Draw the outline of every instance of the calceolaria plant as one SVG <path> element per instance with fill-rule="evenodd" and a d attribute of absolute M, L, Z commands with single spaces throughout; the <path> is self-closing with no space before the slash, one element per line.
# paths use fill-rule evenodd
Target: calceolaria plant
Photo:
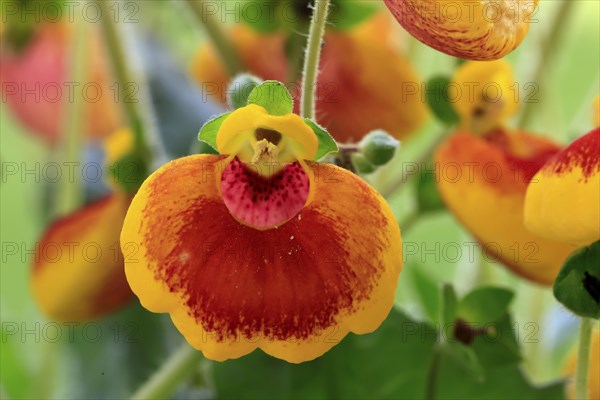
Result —
<path fill-rule="evenodd" d="M 400 232 L 395 217 L 383 198 L 359 177 L 341 168 L 315 161 L 337 148 L 330 136 L 313 121 L 294 114 L 291 95 L 280 82 L 268 81 L 256 87 L 249 95 L 247 105 L 214 119 L 202 128 L 200 138 L 218 150 L 221 155 L 195 155 L 173 161 L 163 166 L 147 179 L 133 200 L 125 220 L 121 236 L 121 247 L 133 245 L 139 250 L 134 260 L 124 260 L 128 281 L 144 307 L 154 312 L 168 313 L 187 341 L 210 359 L 223 360 L 240 357 L 258 348 L 276 357 L 296 363 L 313 359 L 326 352 L 350 332 L 361 334 L 374 331 L 387 316 L 393 304 L 397 280 L 402 264 Z"/>

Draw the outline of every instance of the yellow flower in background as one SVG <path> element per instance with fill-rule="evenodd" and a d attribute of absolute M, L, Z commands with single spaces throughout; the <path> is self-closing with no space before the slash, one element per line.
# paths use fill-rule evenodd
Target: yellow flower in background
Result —
<path fill-rule="evenodd" d="M 126 305 L 133 297 L 125 277 L 123 253 L 126 257 L 134 257 L 135 248 L 125 248 L 122 253 L 119 244 L 119 237 L 123 221 L 131 200 L 131 196 L 121 192 L 112 178 L 106 182 L 113 188 L 113 193 L 91 203 L 72 213 L 53 222 L 46 230 L 37 247 L 32 270 L 32 288 L 35 300 L 45 315 L 52 320 L 65 321 L 79 321 L 99 318 Z M 110 165 L 133 149 L 133 136 L 128 129 L 120 129 L 104 141 L 105 157 L 105 164 Z"/>
<path fill-rule="evenodd" d="M 488 254 L 500 261 L 517 274 L 538 283 L 548 285 L 552 284 L 563 263 L 576 247 L 543 238 L 525 228 L 523 217 L 525 194 L 531 179 L 547 160 L 559 152 L 560 148 L 549 140 L 523 132 L 510 132 L 498 130 L 479 137 L 465 132 L 453 133 L 435 153 L 435 161 L 439 172 L 436 178 L 438 188 L 444 201 L 456 217 L 474 236 L 482 245 Z"/>
<path fill-rule="evenodd" d="M 326 33 L 321 61 L 321 69 L 316 107 L 317 119 L 339 142 L 357 141 L 373 129 L 384 129 L 398 139 L 416 131 L 426 119 L 427 109 L 421 98 L 421 79 L 408 60 L 398 52 L 392 42 L 389 18 L 384 14 L 378 14 L 349 31 L 339 32 L 331 30 Z M 285 81 L 290 67 L 286 59 L 285 50 L 286 37 L 283 33 L 261 34 L 244 25 L 236 25 L 231 32 L 231 39 L 248 71 L 262 79 Z M 218 58 L 213 47 L 207 44 L 200 49 L 192 64 L 192 74 L 199 82 L 203 82 L 206 90 L 222 102 L 226 103 L 226 90 L 231 78 Z M 294 82 L 287 86 L 295 86 L 299 95 L 300 84 Z"/>
<path fill-rule="evenodd" d="M 437 50 L 453 56 L 470 60 L 490 61 L 500 59 L 518 47 L 527 35 L 533 15 L 537 7 L 538 0 L 515 0 L 491 2 L 484 0 L 460 0 L 456 1 L 442 0 L 385 0 L 385 4 L 403 27 L 418 40 Z"/>
<path fill-rule="evenodd" d="M 525 223 L 528 229 L 538 235 L 550 239 L 582 246 L 590 244 L 600 239 L 600 128 L 597 128 L 575 141 L 558 154 L 551 158 L 536 175 L 528 188 L 525 205 Z"/>
<path fill-rule="evenodd" d="M 519 100 L 511 64 L 503 60 L 488 62 L 468 61 L 459 66 L 452 81 L 457 101 L 452 104 L 460 117 L 461 129 L 478 134 L 485 133 L 502 126 L 507 120 L 518 112 L 519 106 Z"/>
<path fill-rule="evenodd" d="M 362 334 L 374 331 L 385 318 L 393 305 L 398 275 L 402 265 L 400 232 L 394 216 L 382 197 L 356 175 L 332 165 L 315 163 L 318 141 L 312 129 L 297 114 L 271 115 L 261 106 L 252 103 L 226 116 L 217 132 L 216 146 L 223 155 L 195 155 L 170 162 L 151 175 L 144 183 L 131 204 L 121 233 L 121 245 L 137 248 L 136 260 L 124 260 L 128 281 L 144 307 L 153 312 L 169 313 L 173 322 L 189 343 L 210 359 L 223 360 L 240 357 L 258 348 L 275 357 L 296 363 L 314 359 L 329 350 L 349 332 Z"/>
<path fill-rule="evenodd" d="M 595 400 L 600 399 L 600 331 L 596 331 L 593 335 L 590 353 L 590 363 L 588 377 L 588 395 L 590 400 Z M 571 378 L 566 387 L 568 400 L 576 400 L 575 389 L 575 382 L 574 377 L 576 372 L 577 362 L 577 353 L 575 350 L 571 355 L 566 364 L 564 371 L 566 376 Z"/>

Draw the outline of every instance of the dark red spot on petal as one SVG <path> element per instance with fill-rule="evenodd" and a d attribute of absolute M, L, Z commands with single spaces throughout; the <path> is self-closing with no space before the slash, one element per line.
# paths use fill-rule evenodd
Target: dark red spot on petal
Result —
<path fill-rule="evenodd" d="M 580 167 L 583 171 L 583 175 L 586 180 L 600 171 L 600 128 L 597 128 L 589 133 L 578 139 L 557 155 L 547 166 L 548 170 L 560 175 L 571 171 L 575 167 Z"/>

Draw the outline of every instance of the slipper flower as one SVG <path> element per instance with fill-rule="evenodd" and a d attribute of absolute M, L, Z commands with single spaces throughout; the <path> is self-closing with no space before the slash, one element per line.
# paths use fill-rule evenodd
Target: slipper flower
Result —
<path fill-rule="evenodd" d="M 291 113 L 293 108 L 291 103 L 282 111 L 252 103 L 214 120 L 203 128 L 200 138 L 214 138 L 213 144 L 222 155 L 195 155 L 175 160 L 163 166 L 146 180 L 133 200 L 123 226 L 120 245 L 137 247 L 136 260 L 125 260 L 126 277 L 144 307 L 153 312 L 168 313 L 178 329 L 192 346 L 202 351 L 207 358 L 220 361 L 240 357 L 258 348 L 275 357 L 296 363 L 314 359 L 329 350 L 348 333 L 364 334 L 375 330 L 385 318 L 393 305 L 396 284 L 402 264 L 400 231 L 393 214 L 381 196 L 357 176 L 336 166 L 310 161 L 320 157 L 323 133 L 314 123 Z"/>
<path fill-rule="evenodd" d="M 85 134 L 95 138 L 109 134 L 120 126 L 121 118 L 115 99 L 115 92 L 109 80 L 108 69 L 105 58 L 102 54 L 100 39 L 96 34 L 90 35 L 87 51 L 87 74 L 83 82 L 73 84 L 69 79 L 69 48 L 73 33 L 72 27 L 67 22 L 41 24 L 26 47 L 18 53 L 11 52 L 7 46 L 3 46 L 0 56 L 1 77 L 3 97 L 13 113 L 31 132 L 51 144 L 57 143 L 64 129 L 65 107 L 76 96 L 83 96 L 84 108 Z"/>
<path fill-rule="evenodd" d="M 548 159 L 559 152 L 560 148 L 549 140 L 523 132 L 510 132 L 498 130 L 480 137 L 464 132 L 458 132 L 449 137 L 436 152 L 437 186 L 444 201 L 456 217 L 479 241 L 488 255 L 499 260 L 515 273 L 540 284 L 551 285 L 565 260 L 576 248 L 570 245 L 546 239 L 525 229 L 523 214 L 526 190 L 532 178 Z"/>
<path fill-rule="evenodd" d="M 597 378 L 600 376 L 600 331 L 593 332 L 590 356 L 590 362 L 588 376 L 588 398 L 591 400 L 600 399 L 600 379 Z M 577 352 L 575 351 L 570 356 L 564 369 L 564 372 L 566 376 L 571 378 L 566 386 L 567 396 L 568 400 L 576 400 L 575 382 L 574 377 L 576 372 L 577 360 Z"/>
<path fill-rule="evenodd" d="M 519 108 L 519 99 L 514 90 L 515 81 L 511 64 L 504 60 L 498 60 L 489 62 L 467 61 L 458 67 L 452 80 L 452 84 L 456 91 L 457 100 L 451 104 L 461 119 L 461 129 L 477 134 L 486 133 L 502 126 L 504 122 L 517 113 Z"/>
<path fill-rule="evenodd" d="M 32 290 L 36 301 L 43 313 L 52 320 L 65 321 L 83 321 L 99 318 L 124 306 L 132 299 L 132 293 L 126 280 L 124 270 L 124 257 L 135 257 L 135 248 L 125 248 L 122 253 L 119 244 L 119 237 L 123 221 L 131 200 L 131 195 L 122 192 L 111 178 L 106 181 L 114 189 L 112 193 L 54 222 L 48 227 L 36 248 L 32 271 Z M 104 164 L 111 165 L 126 154 L 132 147 L 132 136 L 129 130 L 122 129 L 109 136 L 104 142 L 106 156 Z"/>
<path fill-rule="evenodd" d="M 466 0 L 450 2 L 446 0 L 385 0 L 385 4 L 403 27 L 418 40 L 435 49 L 449 55 L 465 59 L 487 61 L 500 59 L 517 48 L 527 35 L 532 17 L 536 11 L 538 0 L 516 0 L 492 2 L 484 0 Z"/>
<path fill-rule="evenodd" d="M 326 32 L 321 62 L 318 95 L 316 107 L 318 119 L 338 142 L 358 141 L 369 132 L 378 129 L 383 129 L 396 138 L 403 138 L 418 129 L 427 117 L 427 109 L 421 98 L 421 80 L 409 61 L 398 52 L 392 41 L 390 24 L 386 15 L 379 14 L 349 30 L 341 32 L 330 29 Z M 231 40 L 238 52 L 245 68 L 251 73 L 262 79 L 284 80 L 290 67 L 286 59 L 285 50 L 286 37 L 283 33 L 261 34 L 244 25 L 236 25 L 231 32 Z M 206 45 L 200 49 L 192 64 L 192 73 L 199 82 L 205 82 L 207 92 L 215 94 L 216 98 L 226 104 L 226 90 L 231 79 L 212 46 Z M 301 87 L 292 82 L 297 90 Z"/>
<path fill-rule="evenodd" d="M 525 223 L 528 229 L 538 235 L 550 239 L 582 246 L 588 245 L 600 239 L 600 128 L 597 128 L 577 140 L 549 160 L 537 174 L 527 191 L 525 206 Z"/>

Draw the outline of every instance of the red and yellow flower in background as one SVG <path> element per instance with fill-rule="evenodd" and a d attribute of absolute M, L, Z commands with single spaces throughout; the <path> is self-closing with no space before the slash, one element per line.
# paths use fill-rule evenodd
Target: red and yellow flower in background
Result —
<path fill-rule="evenodd" d="M 532 178 L 547 160 L 559 152 L 561 148 L 549 140 L 523 131 L 511 131 L 503 127 L 505 120 L 517 112 L 518 105 L 510 88 L 513 83 L 512 69 L 508 63 L 501 61 L 490 62 L 466 62 L 458 69 L 453 81 L 462 91 L 462 95 L 453 106 L 461 118 L 461 129 L 454 133 L 436 150 L 435 159 L 438 174 L 436 180 L 439 191 L 445 203 L 457 218 L 475 237 L 482 245 L 488 254 L 499 260 L 514 272 L 528 279 L 543 284 L 552 284 L 566 258 L 575 250 L 574 246 L 546 239 L 526 229 L 523 218 L 525 194 Z M 486 88 L 492 88 L 497 95 L 486 95 Z M 468 92 L 464 89 L 469 86 L 473 87 L 475 92 Z"/>
<path fill-rule="evenodd" d="M 417 130 L 426 119 L 427 109 L 421 98 L 421 80 L 409 61 L 396 50 L 392 42 L 389 20 L 385 14 L 378 14 L 349 31 L 341 32 L 330 30 L 326 32 L 321 63 L 317 103 L 316 108 L 318 121 L 340 142 L 359 141 L 367 132 L 382 128 L 397 138 L 402 138 Z M 236 25 L 231 32 L 231 39 L 248 71 L 262 79 L 285 80 L 290 67 L 285 57 L 285 43 L 286 37 L 283 33 L 261 34 L 244 25 Z M 231 79 L 217 56 L 213 47 L 207 45 L 201 48 L 192 65 L 192 72 L 198 81 L 212 85 L 206 88 L 215 92 L 216 98 L 225 103 L 227 85 Z M 298 89 L 300 85 L 293 83 Z"/>
<path fill-rule="evenodd" d="M 132 293 L 126 280 L 124 269 L 124 257 L 135 257 L 135 249 L 130 247 L 121 252 L 119 241 L 121 227 L 131 200 L 132 196 L 120 190 L 111 178 L 106 182 L 113 188 L 112 193 L 52 223 L 46 230 L 38 244 L 33 262 L 31 285 L 35 300 L 44 314 L 52 320 L 65 321 L 81 321 L 99 318 L 124 306 L 132 299 Z M 110 136 L 103 142 L 105 150 L 105 164 L 111 165 L 130 151 L 133 146 L 133 136 L 128 129 L 120 129 Z"/>
<path fill-rule="evenodd" d="M 60 138 L 65 126 L 66 110 L 65 106 L 70 100 L 70 96 L 83 96 L 84 108 L 85 133 L 91 137 L 100 137 L 111 133 L 121 125 L 121 116 L 110 81 L 108 69 L 99 36 L 95 34 L 89 35 L 87 63 L 85 81 L 73 86 L 68 81 L 70 53 L 69 49 L 73 34 L 72 26 L 65 22 L 40 24 L 27 46 L 19 52 L 11 51 L 7 46 L 3 46 L 0 56 L 1 77 L 3 97 L 16 117 L 35 134 L 54 145 Z"/>
<path fill-rule="evenodd" d="M 528 279 L 543 284 L 552 284 L 564 261 L 577 248 L 544 238 L 526 230 L 523 219 L 525 195 L 531 179 L 547 160 L 560 151 L 560 147 L 548 140 L 525 132 L 510 132 L 499 130 L 480 137 L 464 132 L 455 133 L 438 149 L 435 158 L 440 173 L 437 177 L 437 186 L 444 201 L 460 222 L 473 233 L 489 255 L 499 260 L 514 272 Z"/>
<path fill-rule="evenodd" d="M 596 128 L 574 142 L 550 159 L 537 174 L 528 189 L 525 205 L 525 224 L 533 232 L 543 237 L 580 246 L 588 245 L 600 239 L 600 128 Z"/>
<path fill-rule="evenodd" d="M 261 105 L 251 104 L 227 115 L 218 129 L 215 144 L 221 155 L 195 155 L 170 162 L 151 175 L 144 183 L 131 204 L 121 233 L 121 245 L 137 248 L 136 259 L 125 260 L 127 280 L 145 308 L 154 312 L 169 313 L 174 323 L 189 343 L 210 359 L 223 360 L 240 357 L 258 348 L 275 357 L 296 363 L 313 359 L 326 352 L 350 332 L 361 334 L 375 330 L 386 317 L 393 304 L 398 276 L 402 265 L 400 232 L 395 217 L 381 196 L 357 176 L 336 166 L 314 162 L 319 144 L 316 134 L 305 121 L 295 114 L 270 115 Z"/>
<path fill-rule="evenodd" d="M 471 1 L 467 0 L 450 1 L 444 0 L 385 0 L 385 4 L 403 27 L 418 40 L 437 50 L 453 56 L 470 60 L 490 61 L 500 59 L 517 48 L 527 35 L 532 17 L 536 11 L 538 0 L 516 0 L 493 2 L 482 0 Z"/>
<path fill-rule="evenodd" d="M 588 375 L 588 399 L 593 400 L 600 399 L 600 379 L 597 378 L 600 376 L 600 331 L 596 331 L 592 336 L 592 341 L 590 353 L 590 363 Z M 564 368 L 564 372 L 567 377 L 571 378 L 566 386 L 567 392 L 567 398 L 571 400 L 575 400 L 576 398 L 574 377 L 576 372 L 577 362 L 577 352 L 575 351 L 570 356 Z"/>

